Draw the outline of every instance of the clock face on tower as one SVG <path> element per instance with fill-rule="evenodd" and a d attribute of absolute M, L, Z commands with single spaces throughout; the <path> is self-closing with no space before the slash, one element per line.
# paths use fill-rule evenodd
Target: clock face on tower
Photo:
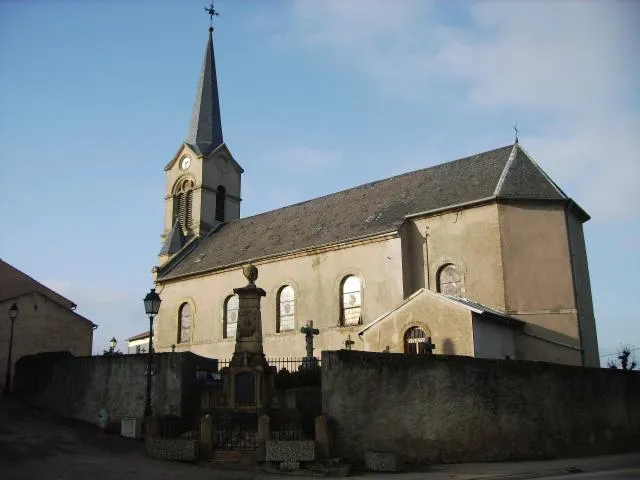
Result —
<path fill-rule="evenodd" d="M 188 157 L 183 157 L 180 163 L 180 168 L 183 170 L 185 170 L 189 168 L 191 163 L 191 159 Z"/>

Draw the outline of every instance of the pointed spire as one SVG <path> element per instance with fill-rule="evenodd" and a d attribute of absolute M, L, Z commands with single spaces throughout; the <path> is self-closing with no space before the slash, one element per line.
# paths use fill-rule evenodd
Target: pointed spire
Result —
<path fill-rule="evenodd" d="M 186 238 L 183 233 L 178 221 L 176 221 L 172 229 L 167 237 L 161 250 L 159 255 L 172 255 L 178 252 L 186 243 Z"/>
<path fill-rule="evenodd" d="M 213 28 L 209 26 L 209 35 L 203 64 L 196 94 L 190 129 L 186 142 L 199 153 L 205 155 L 223 143 L 216 70 L 212 36 Z"/>

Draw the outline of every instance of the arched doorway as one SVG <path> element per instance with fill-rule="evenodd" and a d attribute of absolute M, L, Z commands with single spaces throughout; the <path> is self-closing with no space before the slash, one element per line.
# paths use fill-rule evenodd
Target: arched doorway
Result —
<path fill-rule="evenodd" d="M 431 342 L 431 337 L 427 335 L 422 328 L 415 326 L 410 328 L 405 332 L 404 339 L 404 354 L 419 355 L 431 354 L 434 346 Z"/>

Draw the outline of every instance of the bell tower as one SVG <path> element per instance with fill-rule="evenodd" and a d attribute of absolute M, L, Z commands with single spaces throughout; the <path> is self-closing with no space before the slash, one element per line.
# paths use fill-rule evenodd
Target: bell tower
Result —
<path fill-rule="evenodd" d="M 160 255 L 161 262 L 168 260 L 193 239 L 210 233 L 222 224 L 240 218 L 241 186 L 241 176 L 243 169 L 235 160 L 223 140 L 216 69 L 213 44 L 213 28 L 210 24 L 204 59 L 198 83 L 191 122 L 187 137 L 165 169 L 167 179 L 165 197 L 164 227 L 162 237 L 163 245 Z M 218 13 L 211 7 L 206 10 L 211 19 Z"/>

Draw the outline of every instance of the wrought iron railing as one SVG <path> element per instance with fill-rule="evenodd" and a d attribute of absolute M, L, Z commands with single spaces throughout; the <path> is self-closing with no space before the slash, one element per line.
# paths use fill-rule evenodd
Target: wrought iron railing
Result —
<path fill-rule="evenodd" d="M 279 357 L 275 358 L 266 358 L 270 366 L 275 366 L 278 372 L 286 370 L 292 373 L 297 372 L 310 366 L 320 367 L 321 365 L 320 359 L 314 359 L 311 361 L 306 357 Z M 218 360 L 218 368 L 221 369 L 230 365 L 230 359 L 224 359 L 222 360 Z"/>

